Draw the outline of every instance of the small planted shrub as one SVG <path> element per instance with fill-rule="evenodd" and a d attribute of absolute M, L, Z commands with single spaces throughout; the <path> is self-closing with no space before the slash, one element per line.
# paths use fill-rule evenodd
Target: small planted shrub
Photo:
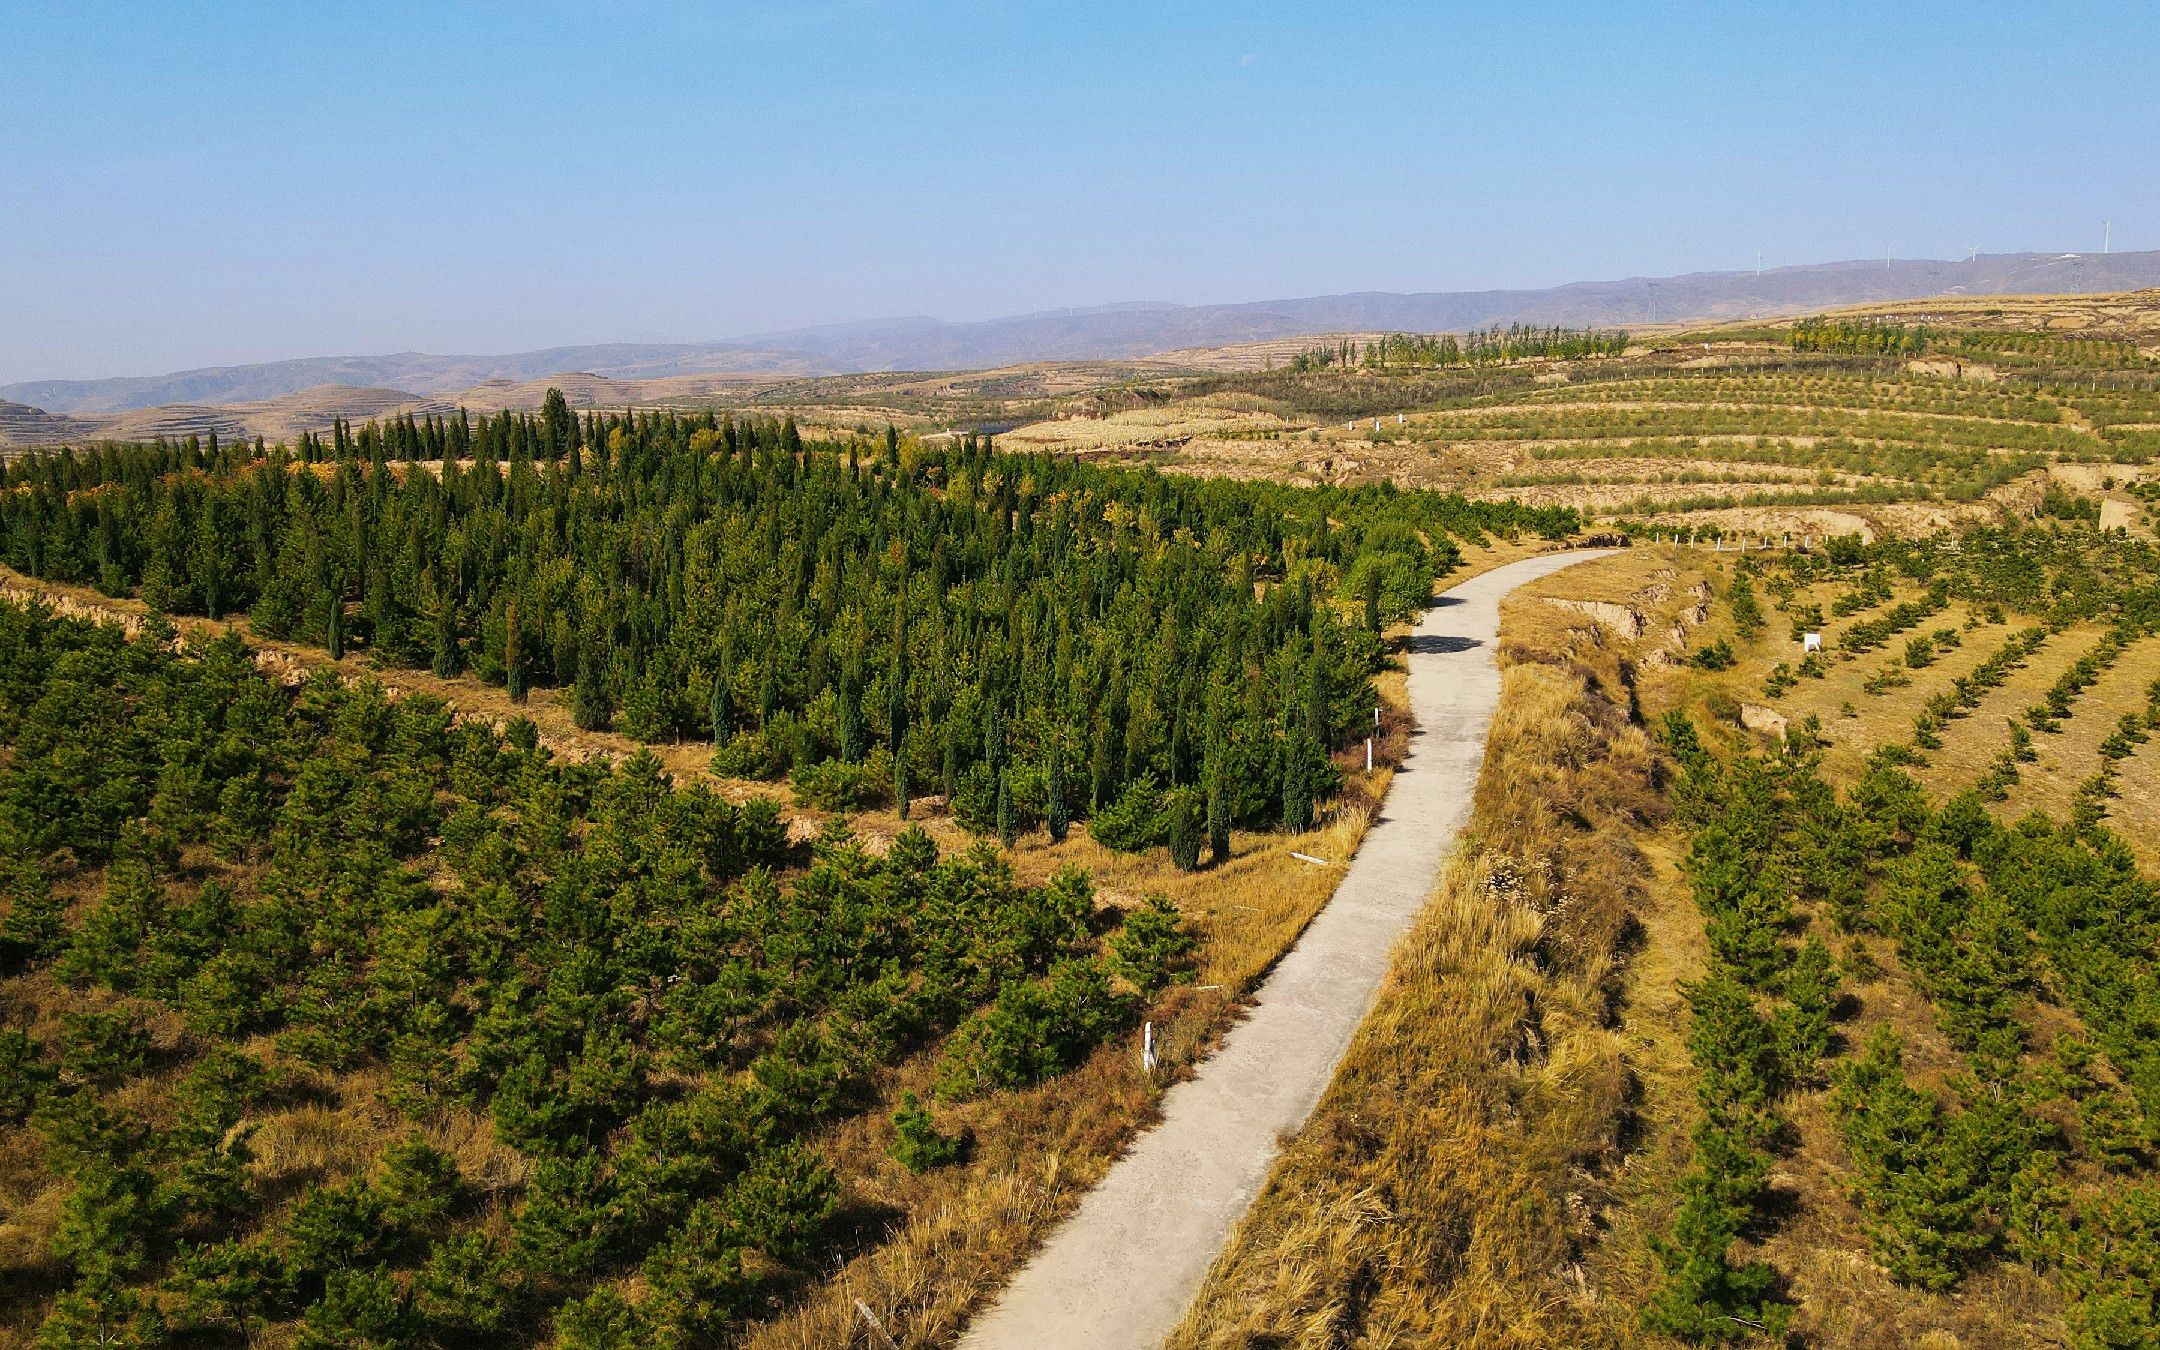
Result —
<path fill-rule="evenodd" d="M 1144 904 L 1128 913 L 1119 931 L 1110 941 L 1113 969 L 1147 996 L 1153 996 L 1169 984 L 1191 979 L 1193 954 L 1197 945 L 1196 938 L 1183 924 L 1179 910 L 1167 897 L 1159 893 L 1148 896 Z"/>
<path fill-rule="evenodd" d="M 906 1092 L 892 1118 L 896 1138 L 890 1149 L 891 1155 L 911 1172 L 920 1173 L 957 1162 L 964 1154 L 967 1141 L 965 1133 L 949 1135 L 939 1131 L 930 1112 L 923 1109 L 914 1093 Z"/>

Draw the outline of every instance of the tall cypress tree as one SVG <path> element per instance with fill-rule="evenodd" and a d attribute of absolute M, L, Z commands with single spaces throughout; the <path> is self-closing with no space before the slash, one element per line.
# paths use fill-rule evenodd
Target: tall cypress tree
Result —
<path fill-rule="evenodd" d="M 1230 807 L 1228 799 L 1229 775 L 1227 736 L 1219 699 L 1211 699 L 1202 769 L 1202 777 L 1206 793 L 1206 822 L 1211 861 L 1220 865 L 1230 857 Z"/>
<path fill-rule="evenodd" d="M 1282 817 L 1284 828 L 1293 832 L 1304 832 L 1310 828 L 1312 821 L 1309 724 L 1310 702 L 1302 709 L 1294 702 L 1285 711 L 1282 744 Z"/>
<path fill-rule="evenodd" d="M 1060 728 L 1053 727 L 1051 731 L 1046 778 L 1045 821 L 1051 840 L 1061 844 L 1067 836 L 1070 818 L 1064 791 L 1064 772 L 1062 746 L 1064 737 Z"/>
<path fill-rule="evenodd" d="M 840 757 L 847 762 L 858 762 L 864 752 L 861 682 L 858 665 L 851 661 L 841 681 L 839 723 Z"/>
<path fill-rule="evenodd" d="M 1301 833 L 1311 828 L 1312 820 L 1306 757 L 1303 752 L 1302 738 L 1293 736 L 1286 748 L 1283 788 L 1283 822 L 1286 829 L 1295 833 Z"/>
<path fill-rule="evenodd" d="M 907 726 L 907 707 L 906 698 L 908 674 L 906 620 L 904 614 L 896 618 L 893 639 L 893 665 L 888 677 L 888 693 L 886 715 L 888 748 L 896 757 L 900 754 Z"/>
<path fill-rule="evenodd" d="M 573 719 L 579 728 L 590 731 L 606 731 L 612 721 L 612 703 L 606 690 L 604 669 L 599 655 L 597 643 L 589 638 L 582 644 L 573 701 Z"/>
<path fill-rule="evenodd" d="M 507 691 L 513 703 L 522 705 L 527 699 L 526 677 L 521 660 L 517 604 L 514 599 L 507 605 L 505 626 L 504 663 Z"/>
<path fill-rule="evenodd" d="M 563 455 L 575 445 L 577 437 L 577 423 L 567 404 L 567 400 L 559 389 L 550 387 L 544 397 L 542 420 L 547 442 L 546 451 L 552 456 Z"/>
<path fill-rule="evenodd" d="M 344 653 L 344 600 L 341 589 L 333 585 L 328 594 L 325 621 L 325 648 L 330 660 L 334 662 L 341 660 Z"/>
<path fill-rule="evenodd" d="M 437 606 L 431 669 L 438 678 L 449 679 L 457 675 L 462 667 L 462 653 L 460 648 L 454 607 L 448 595 L 444 594 L 438 599 Z"/>
<path fill-rule="evenodd" d="M 1308 661 L 1303 728 L 1306 738 L 1324 752 L 1330 736 L 1329 716 L 1330 693 L 1320 631 L 1315 627 Z"/>
<path fill-rule="evenodd" d="M 720 667 L 713 679 L 709 705 L 709 727 L 714 746 L 725 745 L 732 736 L 732 715 L 730 685 L 732 676 L 731 663 L 724 654 Z"/>

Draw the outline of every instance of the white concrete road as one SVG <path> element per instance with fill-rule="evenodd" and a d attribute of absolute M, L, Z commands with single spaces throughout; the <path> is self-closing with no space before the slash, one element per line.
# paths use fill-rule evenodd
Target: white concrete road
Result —
<path fill-rule="evenodd" d="M 1443 861 L 1468 815 L 1501 682 L 1494 658 L 1501 598 L 1518 586 L 1603 553 L 1584 551 L 1539 555 L 1500 567 L 1455 586 L 1420 620 L 1408 655 L 1408 687 L 1417 730 L 1383 808 L 1333 897 L 1260 987 L 1250 1015 L 1232 1028 L 1219 1051 L 1164 1096 L 1162 1121 L 1142 1136 L 962 1338 L 962 1350 L 1141 1350 L 1158 1345 L 1180 1321 L 1217 1254 L 1267 1178 L 1282 1135 L 1302 1127 L 1375 999 L 1394 945 L 1434 890 Z"/>

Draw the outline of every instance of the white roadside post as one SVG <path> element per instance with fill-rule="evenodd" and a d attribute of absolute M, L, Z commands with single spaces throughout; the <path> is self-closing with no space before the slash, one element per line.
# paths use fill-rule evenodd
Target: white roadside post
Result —
<path fill-rule="evenodd" d="M 1368 736 L 1365 741 L 1365 771 L 1369 776 L 1373 770 L 1373 738 Z"/>
<path fill-rule="evenodd" d="M 1142 1055 L 1142 1065 L 1145 1072 L 1151 1074 L 1155 1071 L 1158 1061 L 1155 1049 L 1152 1020 L 1144 1024 Z"/>

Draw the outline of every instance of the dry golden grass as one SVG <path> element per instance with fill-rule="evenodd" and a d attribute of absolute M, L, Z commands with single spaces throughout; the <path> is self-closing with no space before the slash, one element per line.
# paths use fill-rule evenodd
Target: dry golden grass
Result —
<path fill-rule="evenodd" d="M 2021 766 L 2019 783 L 2011 787 L 2000 809 L 2010 819 L 2036 809 L 2059 819 L 2070 816 L 2078 787 L 2101 767 L 2098 745 L 2114 730 L 2123 713 L 2143 711 L 2147 690 L 2160 670 L 2160 638 L 2148 638 L 2130 645 L 2107 671 L 2077 698 L 2072 717 L 2062 723 L 2058 732 L 2034 735 L 2035 761 Z M 2124 764 L 2119 785 L 2133 792 L 2148 785 L 2139 782 L 2137 768 L 2134 761 Z M 2077 652 L 2088 650 L 2089 640 L 2072 645 Z"/>
<path fill-rule="evenodd" d="M 2115 797 L 2108 802 L 2106 824 L 2138 850 L 2141 864 L 2148 871 L 2160 870 L 2160 735 L 2120 763 Z"/>
<path fill-rule="evenodd" d="M 1314 1117 L 1289 1147 L 1171 1345 L 1569 1344 L 1598 1325 L 1594 1295 L 1577 1260 L 1609 1193 L 1632 1085 L 1622 1038 L 1609 1023 L 1620 980 L 1622 938 L 1648 873 L 1630 834 L 1657 813 L 1648 740 L 1626 715 L 1631 702 L 1626 667 L 1596 625 L 1549 607 L 1515 603 L 1503 623 L 1503 693 L 1469 830 L 1433 902 L 1398 949 L 1390 978 Z M 1635 585 L 1625 558 L 1611 566 L 1617 584 Z M 1564 573 L 1571 588 L 1602 563 Z"/>

